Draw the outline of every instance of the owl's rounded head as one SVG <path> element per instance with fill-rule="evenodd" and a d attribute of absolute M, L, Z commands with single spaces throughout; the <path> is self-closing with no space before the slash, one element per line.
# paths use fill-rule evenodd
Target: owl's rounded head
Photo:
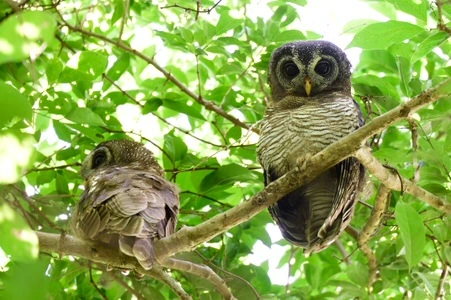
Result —
<path fill-rule="evenodd" d="M 326 41 L 299 41 L 286 44 L 275 50 L 272 55 L 269 70 L 268 80 L 271 88 L 272 100 L 276 102 L 289 95 L 304 97 L 315 96 L 319 94 L 338 91 L 350 94 L 351 88 L 351 65 L 343 51 L 335 45 Z"/>
<path fill-rule="evenodd" d="M 163 171 L 154 157 L 152 152 L 146 148 L 140 143 L 128 140 L 109 140 L 111 141 L 102 142 L 87 156 L 82 165 L 81 172 L 83 178 L 85 179 L 97 170 L 107 167 L 121 166 L 132 166 L 138 169 L 147 170 L 154 170 L 159 175 L 163 176 Z"/>

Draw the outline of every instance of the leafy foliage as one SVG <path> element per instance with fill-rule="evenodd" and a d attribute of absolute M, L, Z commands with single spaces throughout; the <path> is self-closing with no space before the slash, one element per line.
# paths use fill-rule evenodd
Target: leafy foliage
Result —
<path fill-rule="evenodd" d="M 252 1 L 203 1 L 199 9 L 194 1 L 65 1 L 34 0 L 22 2 L 8 1 L 0 4 L 0 152 L 0 299 L 78 298 L 169 299 L 176 295 L 162 283 L 151 278 L 140 280 L 133 274 L 126 276 L 117 271 L 106 272 L 103 265 L 91 265 L 79 258 L 41 255 L 37 258 L 37 238 L 30 229 L 58 233 L 69 230 L 71 212 L 82 190 L 79 167 L 87 152 L 104 139 L 129 138 L 143 142 L 152 149 L 166 170 L 168 176 L 181 190 L 180 226 L 195 226 L 247 199 L 263 188 L 263 176 L 256 158 L 257 135 L 252 128 L 263 116 L 268 93 L 266 74 L 271 51 L 284 43 L 295 40 L 321 38 L 319 34 L 300 24 L 299 12 L 308 2 L 275 0 L 262 5 L 272 12 L 268 17 L 254 16 Z M 377 261 L 377 281 L 370 282 L 372 269 L 354 236 L 344 233 L 339 244 L 309 257 L 272 234 L 269 214 L 264 212 L 205 243 L 186 259 L 213 266 L 238 299 L 268 298 L 319 299 L 331 298 L 424 299 L 451 293 L 449 280 L 451 260 L 451 217 L 404 193 L 393 191 L 382 224 L 369 242 Z M 354 37 L 349 46 L 361 49 L 360 60 L 353 73 L 354 94 L 369 121 L 451 76 L 450 56 L 451 6 L 446 0 L 431 4 L 427 1 L 365 1 L 391 20 L 384 22 L 372 21 L 356 27 L 360 20 L 350 20 L 349 26 Z M 451 99 L 442 99 L 421 110 L 411 118 L 389 127 L 369 141 L 377 158 L 428 191 L 449 201 L 451 186 Z M 191 296 L 201 299 L 220 299 L 219 295 L 207 280 L 200 280 L 192 275 L 173 271 L 172 275 Z M 370 176 L 370 187 L 361 199 L 367 202 L 358 205 L 352 227 L 360 230 L 365 226 L 381 184 Z M 281 249 L 282 256 L 274 267 L 273 257 L 260 257 L 260 265 L 251 261 L 265 246 Z M 273 275 L 276 268 L 286 268 L 287 286 L 276 284 Z M 22 294 L 25 283 L 30 295 Z"/>

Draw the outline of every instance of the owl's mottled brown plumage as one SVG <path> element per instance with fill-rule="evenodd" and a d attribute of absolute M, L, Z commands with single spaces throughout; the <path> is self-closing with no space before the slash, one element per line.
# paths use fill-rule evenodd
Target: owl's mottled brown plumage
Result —
<path fill-rule="evenodd" d="M 325 41 L 301 41 L 284 45 L 273 52 L 269 68 L 269 82 L 272 98 L 262 122 L 261 135 L 258 146 L 258 158 L 264 170 L 266 184 L 274 181 L 329 145 L 362 126 L 363 122 L 361 111 L 351 95 L 350 64 L 343 51 L 333 44 Z M 297 245 L 304 247 L 307 254 L 323 250 L 334 241 L 350 222 L 364 175 L 364 167 L 353 157 L 344 160 L 302 187 L 288 194 L 268 210 L 277 223 L 285 239 Z"/>
<path fill-rule="evenodd" d="M 152 153 L 139 143 L 126 140 L 113 140 L 99 144 L 87 157 L 83 163 L 81 173 L 85 181 L 85 190 L 75 210 L 72 224 L 74 232 L 79 238 L 94 242 L 100 242 L 119 248 L 122 253 L 136 258 L 144 269 L 150 269 L 154 261 L 153 241 L 169 235 L 175 232 L 179 207 L 179 196 L 177 188 L 164 178 L 164 173 Z"/>

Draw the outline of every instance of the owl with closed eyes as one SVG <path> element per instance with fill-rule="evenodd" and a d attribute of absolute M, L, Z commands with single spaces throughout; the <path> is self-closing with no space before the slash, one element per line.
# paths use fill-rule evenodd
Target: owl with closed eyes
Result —
<path fill-rule="evenodd" d="M 271 92 L 271 99 L 260 128 L 261 134 L 257 149 L 259 161 L 263 168 L 266 185 L 294 169 L 312 156 L 360 127 L 364 124 L 361 111 L 351 94 L 351 66 L 344 52 L 338 46 L 326 41 L 299 41 L 286 44 L 275 50 L 272 55 L 269 67 L 268 79 Z M 318 252 L 328 247 L 348 225 L 351 220 L 358 195 L 361 189 L 365 170 L 356 158 L 349 157 L 326 171 L 310 182 L 286 195 L 269 209 L 271 215 L 278 225 L 284 238 L 294 244 L 305 248 L 305 254 Z"/>
<path fill-rule="evenodd" d="M 180 203 L 178 188 L 165 179 L 163 171 L 151 152 L 139 143 L 126 140 L 112 140 L 101 143 L 87 156 L 82 165 L 81 174 L 85 182 L 85 189 L 75 210 L 72 222 L 73 231 L 77 237 L 95 243 L 103 243 L 116 248 L 121 252 L 129 256 L 135 257 L 144 269 L 150 269 L 154 263 L 154 240 L 163 238 L 175 232 Z"/>

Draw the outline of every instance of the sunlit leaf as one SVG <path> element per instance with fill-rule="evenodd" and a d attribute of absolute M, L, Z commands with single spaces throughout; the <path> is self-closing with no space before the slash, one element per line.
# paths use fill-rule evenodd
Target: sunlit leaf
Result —
<path fill-rule="evenodd" d="M 411 269 L 419 263 L 423 257 L 423 252 L 425 244 L 425 228 L 422 220 L 420 216 L 416 211 L 416 210 L 409 205 L 401 201 L 397 203 L 395 210 L 395 217 L 398 224 L 399 228 L 406 252 L 405 256 L 410 268 Z"/>
<path fill-rule="evenodd" d="M 225 12 L 224 11 L 221 15 L 219 20 L 216 26 L 216 35 L 220 35 L 227 32 L 228 31 L 235 28 L 241 24 L 242 20 L 235 19 L 233 18 Z"/>
<path fill-rule="evenodd" d="M 12 86 L 0 81 L 0 95 L 1 93 L 0 101 L 0 105 L 2 108 L 0 111 L 0 128 L 6 124 L 14 119 L 25 119 L 29 120 L 31 118 L 32 110 L 30 103 L 27 98 L 18 91 Z"/>
<path fill-rule="evenodd" d="M 77 107 L 66 116 L 67 119 L 79 124 L 89 125 L 96 126 L 104 126 L 105 124 L 101 118 L 91 110 L 88 108 L 79 108 Z"/>
<path fill-rule="evenodd" d="M 38 256 L 38 240 L 36 235 L 29 227 L 23 218 L 15 212 L 12 208 L 5 204 L 0 204 L 0 225 L 2 234 L 0 234 L 0 246 L 5 253 L 9 255 L 11 260 L 15 263 L 20 262 L 30 262 L 36 260 Z"/>
<path fill-rule="evenodd" d="M 23 12 L 13 14 L 0 23 L 0 64 L 7 62 L 20 61 L 30 57 L 34 61 L 39 55 L 55 38 L 56 23 L 53 15 L 47 12 L 41 11 L 21 11 Z"/>
<path fill-rule="evenodd" d="M 398 21 L 388 21 L 384 23 L 376 23 L 368 25 L 357 33 L 348 47 L 359 47 L 365 49 L 383 49 L 393 44 L 402 42 L 407 39 L 411 38 L 425 31 L 424 29 L 416 25 L 410 23 Z"/>

